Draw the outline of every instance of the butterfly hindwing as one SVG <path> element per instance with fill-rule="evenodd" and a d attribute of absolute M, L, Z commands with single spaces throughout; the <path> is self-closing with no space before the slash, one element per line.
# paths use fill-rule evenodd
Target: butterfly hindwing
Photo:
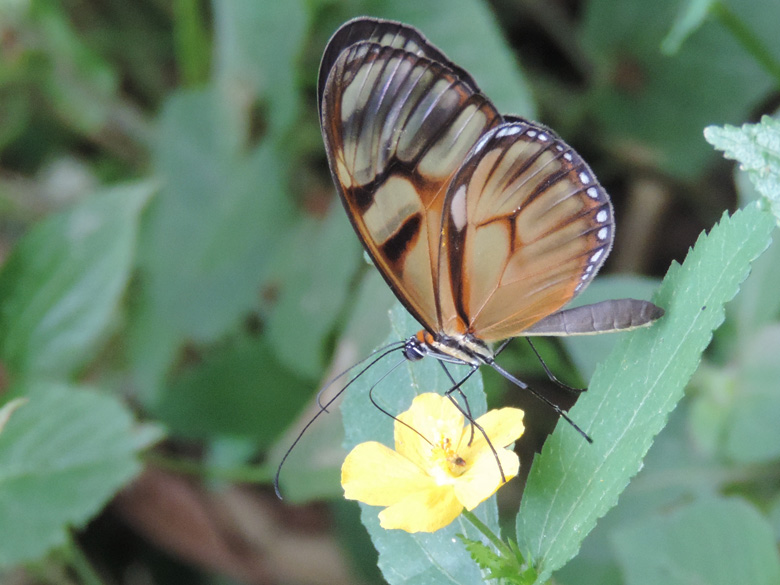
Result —
<path fill-rule="evenodd" d="M 612 208 L 608 197 L 580 156 L 549 130 L 524 120 L 513 120 L 492 130 L 482 138 L 450 185 L 445 206 L 447 212 L 442 239 L 441 272 L 449 271 L 449 278 L 440 280 L 440 286 L 450 285 L 457 304 L 455 316 L 443 331 L 450 335 L 467 332 L 487 342 L 520 335 L 535 322 L 559 310 L 587 285 L 601 266 L 611 247 L 614 230 Z"/>
<path fill-rule="evenodd" d="M 331 169 L 352 223 L 377 267 L 409 311 L 430 331 L 439 331 L 442 311 L 451 311 L 452 300 L 437 296 L 438 254 L 443 208 L 447 187 L 474 145 L 483 134 L 502 121 L 491 103 L 467 80 L 445 64 L 404 49 L 361 40 L 342 49 L 327 73 L 321 95 L 321 122 Z"/>

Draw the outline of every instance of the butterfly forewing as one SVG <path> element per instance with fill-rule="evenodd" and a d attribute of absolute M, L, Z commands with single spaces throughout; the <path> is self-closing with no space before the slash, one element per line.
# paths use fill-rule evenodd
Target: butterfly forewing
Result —
<path fill-rule="evenodd" d="M 432 61 L 447 65 L 451 70 L 455 72 L 460 80 L 471 88 L 475 93 L 479 91 L 476 85 L 468 73 L 447 59 L 443 53 L 431 44 L 427 40 L 417 29 L 399 22 L 365 18 L 358 18 L 346 23 L 336 31 L 330 40 L 325 50 L 320 66 L 318 85 L 318 92 L 320 111 L 321 115 L 322 98 L 329 73 L 342 51 L 347 48 L 360 42 L 367 41 L 384 46 L 402 49 L 410 54 L 425 57 Z"/>
<path fill-rule="evenodd" d="M 558 310 L 583 289 L 596 273 L 609 252 L 613 237 L 613 216 L 609 199 L 583 160 L 567 145 L 548 130 L 526 121 L 517 120 L 503 124 L 486 134 L 471 153 L 449 188 L 445 208 L 448 212 L 442 238 L 441 271 L 449 276 L 439 282 L 440 287 L 450 286 L 456 302 L 457 317 L 453 316 L 444 331 L 449 336 L 467 332 L 487 342 L 516 336 L 544 317 Z"/>
<path fill-rule="evenodd" d="M 592 309 L 560 310 L 591 282 L 610 251 L 615 231 L 610 200 L 585 162 L 551 131 L 521 118 L 500 115 L 466 72 L 450 61 L 416 29 L 396 22 L 361 17 L 344 25 L 334 35 L 325 50 L 318 85 L 320 119 L 331 171 L 349 216 L 372 259 L 401 302 L 432 336 L 422 338 L 420 356 L 426 351 L 467 363 L 490 362 L 490 351 L 484 343 L 522 335 L 564 335 L 626 329 L 648 324 L 664 313 L 658 307 L 642 301 L 608 302 Z"/>
<path fill-rule="evenodd" d="M 430 331 L 441 330 L 441 312 L 452 312 L 453 300 L 437 294 L 438 260 L 442 213 L 448 185 L 477 141 L 502 120 L 491 103 L 445 64 L 405 50 L 362 40 L 342 50 L 330 69 L 323 87 L 321 121 L 331 169 L 351 220 L 377 267 L 410 312 Z"/>

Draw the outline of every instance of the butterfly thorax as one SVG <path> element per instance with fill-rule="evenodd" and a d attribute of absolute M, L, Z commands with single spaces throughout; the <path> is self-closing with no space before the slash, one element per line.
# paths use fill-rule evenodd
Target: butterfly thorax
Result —
<path fill-rule="evenodd" d="M 427 356 L 431 356 L 446 362 L 476 366 L 492 362 L 494 358 L 493 352 L 484 342 L 470 334 L 465 334 L 454 336 L 448 336 L 441 333 L 434 335 L 425 330 L 420 330 L 406 341 L 403 351 L 404 356 L 411 361 L 417 361 Z"/>

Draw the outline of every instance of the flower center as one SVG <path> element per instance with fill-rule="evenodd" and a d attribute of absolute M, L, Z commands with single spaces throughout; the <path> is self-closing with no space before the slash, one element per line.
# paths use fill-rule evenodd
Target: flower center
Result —
<path fill-rule="evenodd" d="M 468 466 L 466 461 L 460 457 L 452 445 L 452 440 L 444 436 L 432 450 L 432 459 L 433 465 L 430 472 L 439 485 L 443 484 L 452 483 L 454 479 L 460 476 L 466 471 Z"/>

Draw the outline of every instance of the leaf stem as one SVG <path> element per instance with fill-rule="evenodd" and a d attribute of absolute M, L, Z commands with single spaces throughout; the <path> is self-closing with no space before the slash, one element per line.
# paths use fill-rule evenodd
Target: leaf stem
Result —
<path fill-rule="evenodd" d="M 775 83 L 780 87 L 780 62 L 776 59 L 768 48 L 743 20 L 723 2 L 719 1 L 713 3 L 710 9 L 712 13 L 723 26 L 727 28 L 734 37 L 765 71 L 775 79 Z"/>

